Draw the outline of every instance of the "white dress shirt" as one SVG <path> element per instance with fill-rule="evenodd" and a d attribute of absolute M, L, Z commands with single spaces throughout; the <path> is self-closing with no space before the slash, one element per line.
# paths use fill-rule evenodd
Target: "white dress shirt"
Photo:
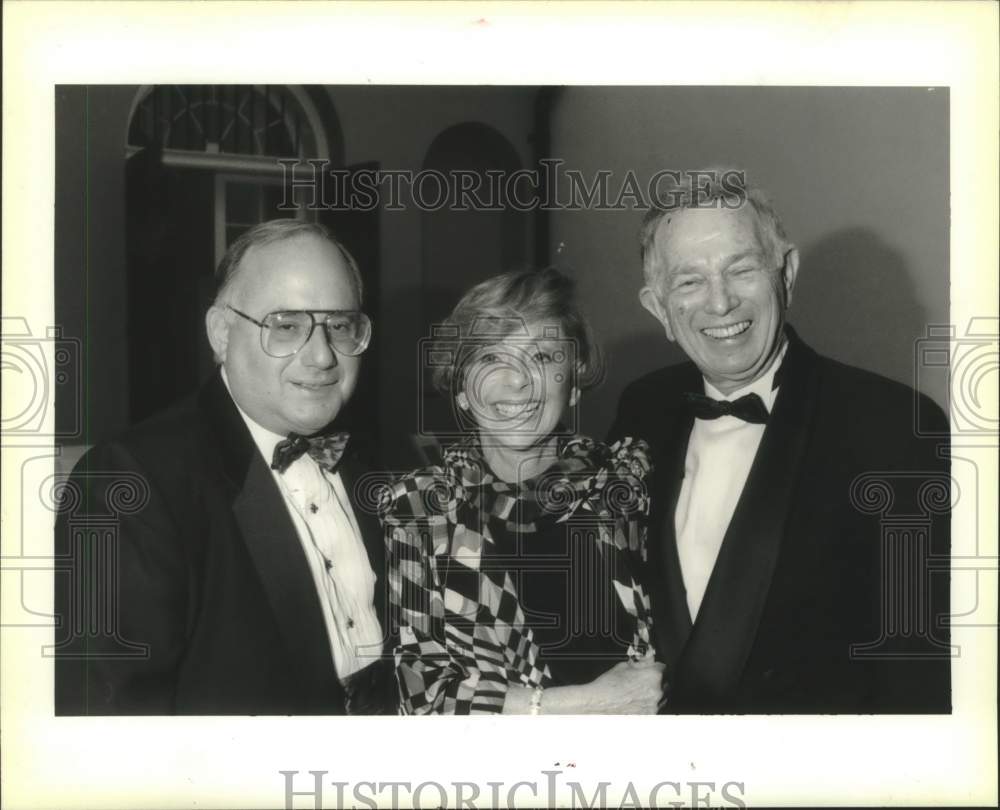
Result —
<path fill-rule="evenodd" d="M 307 454 L 303 454 L 282 473 L 270 470 L 284 500 L 308 562 L 321 603 L 331 651 L 338 677 L 343 680 L 378 659 L 382 645 L 382 631 L 374 606 L 375 577 L 340 473 L 327 473 Z M 238 409 L 266 463 L 270 466 L 275 446 L 286 437 L 273 433 L 253 421 L 237 404 Z M 221 376 L 229 389 L 224 368 Z"/>
<path fill-rule="evenodd" d="M 724 538 L 767 425 L 750 423 L 729 415 L 710 420 L 695 419 L 687 447 L 683 480 L 675 513 L 675 529 L 679 559 L 691 620 L 695 621 Z M 757 393 L 770 413 L 778 392 L 772 388 L 775 373 L 783 360 L 787 345 L 787 340 L 767 373 L 753 383 L 725 396 L 705 380 L 705 394 L 712 399 L 732 401 L 750 393 Z"/>

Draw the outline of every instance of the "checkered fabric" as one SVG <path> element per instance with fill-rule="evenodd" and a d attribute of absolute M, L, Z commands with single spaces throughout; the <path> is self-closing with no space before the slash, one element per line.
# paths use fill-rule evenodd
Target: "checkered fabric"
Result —
<path fill-rule="evenodd" d="M 559 461 L 526 487 L 498 480 L 487 467 L 475 436 L 446 450 L 442 465 L 416 471 L 395 482 L 384 520 L 388 553 L 390 595 L 400 624 L 400 642 L 395 653 L 402 714 L 466 714 L 502 712 L 508 683 L 546 687 L 552 678 L 541 659 L 509 572 L 484 553 L 484 543 L 494 543 L 489 524 L 495 520 L 508 531 L 531 532 L 539 521 L 585 522 L 601 553 L 610 556 L 614 591 L 635 623 L 629 658 L 640 658 L 650 646 L 651 619 L 648 598 L 634 573 L 644 556 L 648 505 L 645 480 L 651 468 L 646 442 L 626 438 L 610 447 L 580 436 L 560 444 Z"/>

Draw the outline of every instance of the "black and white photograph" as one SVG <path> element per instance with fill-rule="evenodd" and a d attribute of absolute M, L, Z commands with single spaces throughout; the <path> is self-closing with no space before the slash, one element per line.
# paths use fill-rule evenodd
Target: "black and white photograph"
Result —
<path fill-rule="evenodd" d="M 546 5 L 423 4 L 428 17 L 389 3 L 356 15 L 322 4 L 123 4 L 75 34 L 37 5 L 5 12 L 20 33 L 29 19 L 42 20 L 55 62 L 4 96 L 4 415 L 4 750 L 12 806 L 509 807 L 979 804 L 996 798 L 996 501 L 998 381 L 996 75 L 947 55 L 982 47 L 979 64 L 997 66 L 995 6 L 925 4 L 887 66 L 873 56 L 886 4 L 830 4 L 828 17 L 804 4 L 758 4 L 742 49 L 738 32 L 688 4 L 629 4 L 621 20 L 600 4 L 575 4 L 572 23 Z M 59 784 L 33 790 L 46 759 L 71 766 Z M 101 68 L 68 69 L 75 55 L 105 47 Z M 778 70 L 771 52 L 791 30 L 802 35 Z M 616 69 L 603 76 L 591 69 L 603 42 Z M 562 26 L 581 33 L 578 46 L 545 41 Z M 39 49 L 20 42 L 22 69 L 38 68 Z M 694 53 L 730 61 L 715 68 L 683 60 Z M 13 105 L 43 128 L 30 138 Z M 246 13 L 227 35 L 226 6 Z M 703 30 L 703 49 L 676 34 Z M 859 60 L 841 66 L 835 41 Z M 920 59 L 929 40 L 942 54 Z"/>

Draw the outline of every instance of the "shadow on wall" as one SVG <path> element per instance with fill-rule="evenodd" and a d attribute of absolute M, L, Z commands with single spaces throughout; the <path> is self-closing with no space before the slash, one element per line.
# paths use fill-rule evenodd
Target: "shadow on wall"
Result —
<path fill-rule="evenodd" d="M 921 302 L 911 273 L 902 255 L 867 228 L 855 227 L 836 232 L 802 249 L 800 268 L 789 319 L 806 341 L 818 351 L 845 363 L 867 369 L 915 387 L 914 358 L 916 341 L 927 334 L 928 312 Z M 947 409 L 947 389 L 925 390 L 939 405 Z"/>
<path fill-rule="evenodd" d="M 652 330 L 653 318 L 642 311 L 636 315 L 647 328 L 642 333 L 635 333 L 620 341 L 604 344 L 607 364 L 604 380 L 595 388 L 583 394 L 579 407 L 579 422 L 582 433 L 597 439 L 604 439 L 614 419 L 620 397 L 625 387 L 634 380 L 658 368 L 673 365 L 684 361 L 686 357 L 676 344 L 668 341 L 659 324 Z"/>

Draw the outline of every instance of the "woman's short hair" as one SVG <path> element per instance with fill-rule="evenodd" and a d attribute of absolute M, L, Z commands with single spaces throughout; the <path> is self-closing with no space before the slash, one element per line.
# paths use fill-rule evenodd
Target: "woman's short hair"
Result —
<path fill-rule="evenodd" d="M 476 285 L 463 296 L 445 322 L 435 330 L 431 356 L 437 358 L 431 376 L 434 387 L 443 394 L 450 395 L 463 388 L 465 359 L 471 357 L 473 346 L 499 341 L 524 332 L 528 324 L 557 322 L 560 327 L 559 339 L 573 341 L 577 365 L 574 384 L 582 390 L 594 387 L 603 377 L 605 360 L 591 328 L 578 306 L 575 293 L 575 282 L 553 267 L 540 270 L 514 271 L 494 276 Z"/>
<path fill-rule="evenodd" d="M 363 298 L 363 284 L 357 263 L 345 246 L 336 239 L 326 227 L 318 223 L 286 218 L 282 218 L 264 222 L 254 226 L 242 234 L 230 245 L 219 264 L 215 274 L 217 286 L 216 304 L 227 303 L 234 284 L 239 277 L 243 259 L 252 248 L 260 247 L 277 242 L 305 235 L 310 235 L 328 242 L 338 250 L 344 259 L 349 269 L 352 283 L 360 308 Z"/>

